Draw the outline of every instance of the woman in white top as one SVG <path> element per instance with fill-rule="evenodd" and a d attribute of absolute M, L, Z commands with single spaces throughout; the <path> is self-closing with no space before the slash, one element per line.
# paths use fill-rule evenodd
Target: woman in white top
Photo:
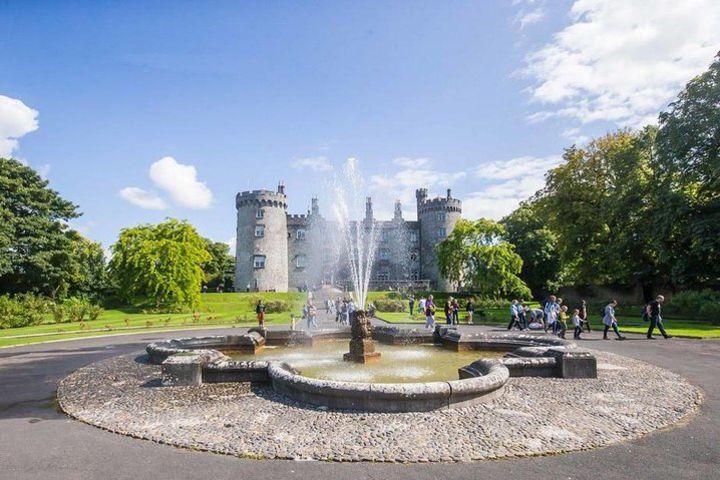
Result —
<path fill-rule="evenodd" d="M 607 335 L 610 328 L 612 328 L 616 335 L 618 340 L 623 340 L 626 338 L 621 335 L 618 328 L 617 321 L 615 315 L 615 308 L 617 305 L 617 301 L 613 299 L 605 308 L 604 311 L 603 323 L 605 324 L 603 338 L 605 340 L 609 339 Z"/>

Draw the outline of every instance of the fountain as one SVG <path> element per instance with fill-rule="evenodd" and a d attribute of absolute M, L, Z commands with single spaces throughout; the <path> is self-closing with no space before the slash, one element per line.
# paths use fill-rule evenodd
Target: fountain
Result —
<path fill-rule="evenodd" d="M 372 272 L 372 268 L 379 237 L 375 222 L 365 203 L 365 217 L 363 221 L 351 220 L 351 218 L 360 218 L 359 214 L 362 209 L 364 195 L 359 194 L 363 191 L 364 183 L 355 159 L 349 158 L 343 168 L 341 178 L 336 177 L 334 187 L 335 199 L 333 211 L 343 243 L 342 252 L 347 261 L 351 276 L 353 300 L 358 309 L 350 314 L 352 338 L 349 345 L 349 351 L 343 355 L 344 360 L 365 363 L 379 360 L 381 354 L 376 352 L 372 336 L 372 326 L 370 318 L 364 309 L 366 304 L 369 284 Z"/>

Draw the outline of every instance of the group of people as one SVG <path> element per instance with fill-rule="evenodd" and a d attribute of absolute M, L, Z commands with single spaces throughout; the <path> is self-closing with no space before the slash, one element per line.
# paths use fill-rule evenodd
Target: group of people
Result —
<path fill-rule="evenodd" d="M 509 330 L 516 328 L 523 330 L 531 329 L 549 331 L 561 338 L 565 338 L 569 321 L 573 328 L 573 339 L 580 339 L 584 330 L 591 331 L 586 300 L 581 300 L 578 306 L 572 310 L 572 314 L 568 313 L 569 309 L 567 305 L 563 304 L 563 299 L 551 294 L 542 308 L 529 308 L 522 299 L 513 299 L 510 306 L 510 321 L 507 328 Z M 671 337 L 665 330 L 661 315 L 661 308 L 665 298 L 659 294 L 654 300 L 643 307 L 643 318 L 650 323 L 647 334 L 647 339 L 654 339 L 653 333 L 656 327 L 666 339 Z M 614 298 L 600 311 L 604 327 L 602 339 L 608 340 L 608 333 L 612 330 L 618 340 L 625 340 L 624 336 L 620 333 L 615 312 L 618 302 Z"/>
<path fill-rule="evenodd" d="M 425 315 L 426 322 L 425 327 L 429 330 L 434 330 L 436 323 L 435 317 L 437 308 L 432 294 L 427 297 L 421 297 L 418 302 L 418 312 Z M 450 296 L 444 304 L 444 313 L 447 325 L 459 325 L 459 317 L 460 305 L 457 299 Z M 467 315 L 467 324 L 473 324 L 474 305 L 472 299 L 469 299 L 465 307 Z M 413 317 L 415 313 L 415 301 L 414 297 L 410 296 L 408 302 L 410 316 Z"/>

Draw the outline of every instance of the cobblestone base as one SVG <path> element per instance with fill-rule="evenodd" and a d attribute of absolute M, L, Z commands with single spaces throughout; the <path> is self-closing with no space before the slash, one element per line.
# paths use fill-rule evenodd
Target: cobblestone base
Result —
<path fill-rule="evenodd" d="M 63 410 L 79 420 L 117 433 L 183 447 L 254 458 L 277 458 L 306 460 L 416 462 L 469 461 L 507 457 L 553 454 L 595 448 L 633 439 L 683 420 L 696 410 L 701 400 L 701 392 L 681 377 L 663 369 L 625 357 L 594 351 L 598 359 L 598 379 L 511 378 L 502 396 L 485 404 L 465 408 L 424 413 L 362 413 L 314 407 L 287 400 L 267 386 L 244 384 L 208 384 L 197 387 L 160 387 L 160 366 L 149 365 L 134 356 L 116 357 L 81 368 L 61 381 L 58 387 L 58 399 Z"/>

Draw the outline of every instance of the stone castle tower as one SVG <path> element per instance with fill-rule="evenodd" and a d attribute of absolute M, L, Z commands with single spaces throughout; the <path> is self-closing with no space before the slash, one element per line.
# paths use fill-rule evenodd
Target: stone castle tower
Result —
<path fill-rule="evenodd" d="M 451 197 L 451 190 L 447 189 L 447 196 L 427 199 L 427 188 L 416 189 L 417 211 L 417 218 L 420 225 L 420 247 L 421 273 L 422 277 L 432 280 L 437 290 L 449 291 L 453 288 L 448 281 L 440 275 L 434 247 L 451 233 L 457 221 L 461 218 L 462 204 L 460 200 Z"/>
<path fill-rule="evenodd" d="M 248 285 L 251 290 L 266 291 L 270 290 L 281 291 L 288 291 L 288 248 L 287 199 L 282 181 L 278 186 L 277 192 L 266 190 L 259 190 L 240 192 L 236 197 L 237 220 L 236 273 L 235 285 L 237 289 L 245 290 Z"/>
<path fill-rule="evenodd" d="M 313 198 L 307 214 L 289 214 L 284 184 L 280 182 L 277 191 L 257 190 L 238 193 L 236 197 L 237 220 L 236 273 L 236 286 L 237 290 L 270 291 L 284 291 L 308 288 L 322 283 L 347 284 L 348 274 L 346 266 L 339 263 L 335 246 L 337 225 L 321 216 L 317 198 Z M 449 188 L 445 197 L 428 198 L 426 188 L 416 189 L 417 221 L 408 221 L 402 218 L 401 204 L 396 202 L 392 220 L 375 220 L 373 214 L 372 198 L 367 197 L 365 218 L 354 221 L 373 222 L 380 231 L 379 243 L 373 263 L 373 276 L 370 287 L 377 289 L 397 288 L 402 285 L 448 291 L 454 286 L 440 276 L 434 246 L 450 234 L 461 214 L 461 201 L 452 197 Z"/>

